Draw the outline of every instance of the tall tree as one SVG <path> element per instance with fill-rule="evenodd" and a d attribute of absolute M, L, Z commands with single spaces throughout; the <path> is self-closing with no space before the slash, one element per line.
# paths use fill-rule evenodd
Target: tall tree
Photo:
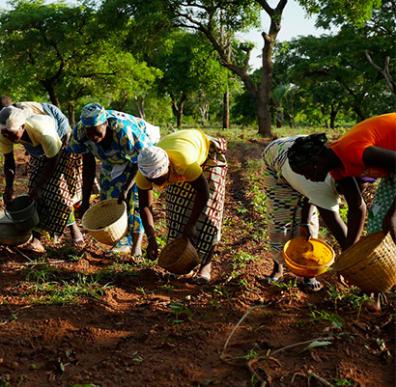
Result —
<path fill-rule="evenodd" d="M 208 108 L 208 102 L 207 97 L 213 93 L 217 93 L 221 96 L 226 84 L 226 71 L 222 68 L 213 54 L 213 50 L 209 44 L 203 39 L 200 33 L 193 33 L 178 31 L 172 34 L 166 48 L 156 56 L 154 62 L 163 72 L 163 77 L 159 83 L 160 90 L 168 94 L 171 98 L 173 112 L 176 118 L 177 127 L 180 128 L 182 124 L 182 119 L 186 102 L 190 98 L 195 94 L 201 102 L 200 109 Z"/>
<path fill-rule="evenodd" d="M 81 98 L 94 94 L 98 98 L 117 93 L 128 88 L 124 85 L 136 86 L 136 82 L 150 82 L 158 73 L 151 73 L 145 64 L 138 62 L 129 54 L 121 49 L 118 43 L 120 38 L 106 32 L 106 28 L 98 22 L 96 10 L 87 6 L 72 6 L 65 3 L 46 4 L 40 0 L 19 0 L 14 3 L 14 8 L 3 12 L 0 16 L 0 34 L 8 38 L 0 40 L 0 52 L 3 62 L 1 81 L 11 89 L 25 89 L 27 95 L 47 95 L 53 104 L 65 107 L 73 121 L 75 107 Z"/>
<path fill-rule="evenodd" d="M 256 114 L 259 133 L 265 136 L 271 136 L 271 125 L 270 104 L 272 84 L 272 53 L 280 27 L 281 15 L 288 0 L 279 0 L 273 9 L 266 0 L 255 1 L 251 0 L 228 1 L 220 0 L 216 1 L 206 0 L 187 1 L 167 0 L 175 16 L 175 25 L 186 28 L 198 30 L 204 34 L 216 50 L 222 64 L 241 79 L 249 93 L 253 96 L 256 102 Z M 271 22 L 268 32 L 263 32 L 262 66 L 261 78 L 258 83 L 253 81 L 248 64 L 251 51 L 254 46 L 250 45 L 240 44 L 236 50 L 230 50 L 231 39 L 224 39 L 223 33 L 224 29 L 233 33 L 259 26 L 259 10 L 264 10 L 270 18 Z"/>

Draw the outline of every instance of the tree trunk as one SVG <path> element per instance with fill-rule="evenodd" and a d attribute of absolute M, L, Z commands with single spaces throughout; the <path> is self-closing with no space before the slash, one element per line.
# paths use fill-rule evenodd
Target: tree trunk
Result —
<path fill-rule="evenodd" d="M 50 81 L 42 81 L 42 83 L 49 96 L 49 98 L 52 104 L 58 107 L 60 107 L 60 102 L 55 90 L 55 85 Z"/>
<path fill-rule="evenodd" d="M 338 112 L 333 105 L 331 105 L 330 118 L 330 128 L 333 129 L 335 128 L 335 123 L 336 117 Z"/>
<path fill-rule="evenodd" d="M 355 101 L 352 107 L 352 109 L 356 114 L 358 117 L 358 121 L 362 121 L 366 119 L 366 117 L 363 111 L 360 106 L 360 103 L 357 101 Z"/>
<path fill-rule="evenodd" d="M 172 107 L 173 114 L 175 115 L 177 128 L 179 129 L 181 128 L 182 118 L 184 110 L 184 106 L 187 96 L 183 93 L 179 101 L 177 101 L 175 97 L 171 95 Z"/>
<path fill-rule="evenodd" d="M 223 129 L 229 129 L 230 127 L 230 118 L 229 93 L 228 86 L 227 84 L 227 89 L 223 96 Z"/>
<path fill-rule="evenodd" d="M 181 128 L 183 112 L 184 108 L 184 101 L 177 103 L 176 101 L 172 101 L 172 109 L 174 116 L 175 114 L 176 121 L 176 125 L 179 130 Z"/>
<path fill-rule="evenodd" d="M 266 137 L 272 137 L 271 126 L 270 102 L 269 100 L 271 91 L 267 89 L 269 86 L 267 82 L 263 80 L 259 86 L 257 91 L 256 104 L 256 112 L 258 128 L 258 132 L 261 136 Z"/>
<path fill-rule="evenodd" d="M 273 65 L 272 61 L 273 51 L 276 41 L 277 36 L 280 30 L 282 13 L 287 2 L 287 0 L 280 0 L 275 9 L 271 9 L 266 2 L 260 2 L 260 3 L 271 18 L 271 23 L 269 33 L 263 32 L 264 45 L 262 51 L 262 68 L 260 84 L 258 85 L 256 102 L 258 127 L 259 127 L 259 134 L 265 137 L 272 137 L 271 128 L 272 123 L 271 120 L 270 106 L 272 89 L 272 75 Z"/>
<path fill-rule="evenodd" d="M 75 119 L 75 106 L 74 101 L 70 101 L 67 106 L 68 116 L 69 122 L 72 129 L 76 124 Z"/>
<path fill-rule="evenodd" d="M 176 115 L 176 124 L 178 129 L 182 128 L 181 127 L 182 121 L 183 109 L 184 108 L 180 107 L 177 112 Z"/>
<path fill-rule="evenodd" d="M 137 105 L 139 113 L 140 118 L 145 119 L 145 108 L 144 103 L 145 101 L 143 97 L 138 97 L 137 100 Z"/>

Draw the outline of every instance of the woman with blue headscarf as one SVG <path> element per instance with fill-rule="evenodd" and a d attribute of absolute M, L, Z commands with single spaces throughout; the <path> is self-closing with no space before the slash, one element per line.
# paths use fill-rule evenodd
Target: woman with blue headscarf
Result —
<path fill-rule="evenodd" d="M 107 110 L 98 103 L 90 103 L 83 107 L 79 123 L 74 129 L 68 150 L 75 153 L 82 153 L 84 158 L 83 179 L 83 197 L 80 212 L 84 213 L 89 207 L 89 199 L 95 175 L 95 156 L 102 162 L 100 177 L 100 196 L 101 200 L 113 198 L 126 201 L 128 206 L 128 220 L 130 232 L 128 236 L 124 238 L 113 248 L 112 252 L 136 256 L 141 255 L 141 244 L 144 231 L 138 208 L 138 191 L 134 183 L 134 178 L 137 171 L 137 158 L 140 151 L 145 147 L 153 145 L 146 128 L 151 125 L 143 120 L 128 114 L 112 110 Z"/>

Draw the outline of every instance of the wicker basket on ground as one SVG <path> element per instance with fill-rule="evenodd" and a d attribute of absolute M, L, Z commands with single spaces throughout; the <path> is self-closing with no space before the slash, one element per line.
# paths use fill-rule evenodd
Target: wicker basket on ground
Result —
<path fill-rule="evenodd" d="M 167 244 L 162 250 L 158 260 L 158 264 L 165 269 L 170 272 L 177 274 L 187 274 L 197 266 L 200 262 L 199 256 L 196 250 L 188 238 L 181 237 L 174 240 Z"/>
<path fill-rule="evenodd" d="M 125 202 L 118 203 L 117 199 L 109 199 L 100 202 L 91 207 L 84 215 L 82 219 L 82 225 L 85 230 L 87 230 L 90 235 L 100 242 L 111 246 L 120 240 L 126 233 L 128 229 L 128 222 L 127 207 Z"/>
<path fill-rule="evenodd" d="M 336 260 L 333 269 L 343 275 L 350 284 L 355 285 L 367 292 L 386 292 L 396 285 L 396 246 L 389 233 L 386 236 L 383 232 L 378 232 L 367 236 L 341 254 Z"/>

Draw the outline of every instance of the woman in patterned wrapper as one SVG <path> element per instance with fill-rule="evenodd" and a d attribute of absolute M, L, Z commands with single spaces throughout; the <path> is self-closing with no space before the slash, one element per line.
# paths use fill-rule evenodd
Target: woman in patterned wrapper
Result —
<path fill-rule="evenodd" d="M 303 175 L 295 173 L 290 166 L 288 156 L 288 151 L 294 144 L 305 136 L 299 135 L 297 136 L 281 138 L 271 142 L 263 152 L 264 164 L 264 189 L 267 200 L 267 221 L 269 245 L 274 265 L 273 271 L 265 280 L 270 283 L 278 281 L 283 275 L 283 261 L 282 250 L 285 242 L 294 237 L 300 236 L 317 238 L 319 229 L 318 211 L 327 226 L 338 242 L 342 249 L 346 248 L 347 227 L 341 218 L 339 212 L 339 194 L 344 194 L 341 189 L 337 188 L 334 180 L 330 175 L 326 176 L 323 182 L 313 182 L 306 179 Z M 315 291 L 320 290 L 322 286 L 315 278 L 304 278 L 303 285 L 306 290 Z M 345 196 L 348 201 L 348 192 Z"/>
<path fill-rule="evenodd" d="M 83 236 L 74 219 L 73 204 L 78 201 L 81 190 L 81 177 L 82 165 L 81 158 L 76 156 L 71 157 L 64 151 L 71 131 L 68 120 L 56 106 L 46 103 L 25 102 L 3 108 L 0 113 L 0 149 L 5 156 L 4 171 L 6 183 L 5 190 L 3 197 L 6 205 L 14 198 L 14 183 L 15 173 L 14 144 L 19 143 L 23 145 L 26 151 L 31 157 L 28 168 L 29 180 L 29 197 L 36 200 L 40 221 L 38 229 L 33 231 L 34 238 L 26 248 L 40 252 L 44 252 L 44 248 L 40 241 L 41 234 L 40 229 L 47 231 L 52 235 L 60 236 L 67 225 L 71 233 L 74 244 L 78 247 L 82 247 L 84 243 Z"/>
<path fill-rule="evenodd" d="M 198 130 L 181 130 L 161 138 L 157 146 L 146 148 L 139 154 L 138 161 L 139 172 L 136 177 L 136 184 L 139 188 L 140 210 L 145 230 L 148 237 L 148 248 L 147 252 L 150 259 L 156 259 L 158 252 L 152 207 L 152 190 L 156 188 L 166 188 L 166 210 L 168 230 L 168 242 L 180 236 L 188 237 L 195 246 L 201 259 L 201 263 L 198 275 L 193 279 L 198 283 L 208 283 L 211 278 L 211 262 L 214 246 L 220 241 L 225 192 L 225 181 L 227 169 L 227 163 L 225 157 L 226 145 L 225 140 L 212 138 Z"/>
<path fill-rule="evenodd" d="M 70 152 L 83 154 L 84 163 L 83 174 L 83 196 L 80 208 L 81 215 L 89 208 L 89 201 L 95 177 L 96 167 L 95 157 L 101 161 L 101 169 L 99 182 L 100 186 L 100 200 L 115 198 L 127 202 L 129 233 L 108 252 L 125 255 L 140 256 L 143 233 L 143 227 L 140 216 L 139 210 L 138 191 L 134 181 L 137 170 L 137 158 L 140 151 L 159 139 L 159 129 L 158 136 L 153 136 L 153 128 L 160 129 L 139 118 L 126 113 L 106 109 L 98 103 L 90 103 L 83 107 L 79 123 L 75 127 L 67 150 Z"/>

